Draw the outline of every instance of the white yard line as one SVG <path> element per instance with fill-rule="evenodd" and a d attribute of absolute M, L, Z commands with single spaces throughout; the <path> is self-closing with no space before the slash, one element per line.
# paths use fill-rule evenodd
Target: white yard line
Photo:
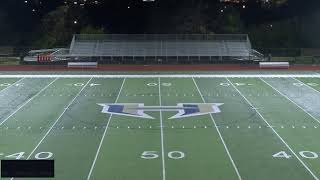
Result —
<path fill-rule="evenodd" d="M 94 159 L 90 169 L 89 173 L 87 177 L 87 180 L 90 180 L 94 167 L 100 152 L 100 150 L 104 141 L 109 125 L 111 121 L 112 115 L 111 113 L 109 117 L 109 118 L 102 137 L 99 145 Z M 116 104 L 119 98 L 125 82 L 126 80 L 127 79 L 123 79 L 122 84 L 119 91 L 115 101 Z"/>
<path fill-rule="evenodd" d="M 320 93 L 320 91 L 319 91 L 315 89 L 309 85 L 293 77 L 292 76 L 293 79 L 300 83 L 301 83 L 310 89 L 318 93 Z"/>
<path fill-rule="evenodd" d="M 162 161 L 162 179 L 165 180 L 166 178 L 166 173 L 165 160 L 164 156 L 165 158 L 164 151 L 164 140 L 163 125 L 162 112 L 160 109 L 160 119 L 161 135 L 161 145 Z M 161 95 L 161 82 L 160 78 L 158 78 L 159 94 L 159 105 L 162 106 Z"/>
<path fill-rule="evenodd" d="M 226 152 L 230 160 L 237 175 L 239 179 L 240 180 L 242 180 L 242 178 L 238 170 L 237 166 L 236 166 L 232 157 L 225 142 L 217 125 L 211 113 L 210 115 L 211 119 L 214 124 L 215 128 L 216 126 L 216 131 L 217 131 L 221 140 L 221 142 L 222 142 Z M 192 78 L 194 83 L 196 87 L 198 92 L 200 95 L 203 102 L 203 103 L 207 103 L 206 102 L 196 82 L 194 78 Z"/>
<path fill-rule="evenodd" d="M 318 119 L 308 112 L 302 107 L 296 103 L 283 93 L 278 90 L 269 83 L 264 80 L 261 78 L 259 79 L 276 91 L 291 102 L 302 110 L 312 118 L 319 123 L 320 123 L 320 121 Z"/>
<path fill-rule="evenodd" d="M 274 133 L 282 142 L 291 152 L 298 160 L 304 167 L 312 176 L 315 180 L 319 180 L 318 178 L 311 170 L 299 157 L 293 150 L 286 142 L 277 132 L 269 123 L 262 115 L 258 110 L 259 109 L 255 108 L 254 109 L 261 118 L 270 128 Z M 252 103 L 248 100 L 236 86 L 227 78 L 228 81 L 234 88 L 243 98 L 251 107 L 254 107 Z"/>
<path fill-rule="evenodd" d="M 55 125 L 57 123 L 67 110 L 74 101 L 80 94 L 83 90 L 88 84 L 91 81 L 92 77 L 83 87 L 71 101 L 64 110 L 53 124 L 46 133 L 36 146 L 32 151 L 27 158 L 27 160 L 28 160 L 41 144 L 51 131 Z M 15 179 L 13 178 L 9 179 L 11 180 Z M 56 80 L 55 78 L 54 82 Z"/>
<path fill-rule="evenodd" d="M 76 95 L 64 109 L 64 110 L 56 120 L 51 126 L 44 136 L 43 137 L 32 151 L 27 158 L 28 160 L 32 155 L 37 149 L 48 135 L 51 131 L 53 128 L 61 118 L 68 109 L 72 104 L 75 100 L 85 88 L 89 83 L 92 79 L 91 77 L 91 79 L 87 81 L 87 82 Z"/>
<path fill-rule="evenodd" d="M 1 90 L 0 92 L 2 92 L 11 87 L 15 85 L 25 79 L 26 78 L 22 78 L 12 84 Z"/>
<path fill-rule="evenodd" d="M 53 81 L 43 88 L 37 93 L 29 99 L 26 101 L 20 106 L 12 113 L 6 118 L 1 122 L 0 121 L 0 126 L 3 124 L 16 113 L 22 108 L 26 105 L 31 101 L 45 90 L 53 83 L 59 78 L 55 78 Z"/>
<path fill-rule="evenodd" d="M 278 78 L 282 77 L 284 78 L 299 77 L 304 78 L 302 77 L 311 78 L 320 78 L 320 74 L 164 74 L 150 75 L 128 74 L 123 75 L 119 74 L 115 75 L 94 75 L 90 74 L 86 75 L 77 75 L 73 74 L 67 75 L 61 75 L 54 74 L 50 75 L 0 75 L 0 78 L 121 78 L 119 79 L 126 78 L 159 78 L 157 77 L 164 78 L 198 78 L 196 77 L 203 78 L 256 78 L 260 78 L 258 77 L 267 78 Z"/>

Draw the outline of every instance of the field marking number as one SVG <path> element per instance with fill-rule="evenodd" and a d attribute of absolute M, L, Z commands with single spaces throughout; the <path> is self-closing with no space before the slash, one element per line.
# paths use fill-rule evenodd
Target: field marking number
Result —
<path fill-rule="evenodd" d="M 239 86 L 251 86 L 254 84 L 242 83 L 233 83 L 234 85 Z M 221 86 L 227 87 L 232 85 L 229 83 L 220 83 L 220 87 Z"/>
<path fill-rule="evenodd" d="M 300 87 L 305 85 L 306 84 L 308 85 L 311 86 L 315 87 L 319 85 L 320 84 L 314 83 L 307 83 L 303 84 L 305 83 L 293 83 L 294 86 Z"/>
<path fill-rule="evenodd" d="M 315 159 L 319 158 L 319 155 L 317 153 L 310 151 L 300 151 L 299 154 L 301 157 L 308 159 Z M 273 154 L 272 156 L 276 158 L 284 158 L 288 159 L 292 157 L 293 156 L 288 154 L 284 151 L 280 151 L 280 152 Z"/>
<path fill-rule="evenodd" d="M 51 158 L 53 155 L 53 153 L 51 152 L 40 152 L 34 155 L 35 159 L 42 160 Z M 20 152 L 16 153 L 5 156 L 5 158 L 15 159 L 20 160 L 18 159 L 24 158 L 24 156 L 25 152 Z"/>
<path fill-rule="evenodd" d="M 2 83 L 1 82 L 0 87 L 8 87 L 14 84 L 9 83 Z M 13 86 L 23 86 L 23 83 L 17 83 Z"/>
<path fill-rule="evenodd" d="M 10 83 L 2 83 L 1 85 L 0 83 L 1 88 L 3 86 L 7 87 L 11 85 Z"/>
<path fill-rule="evenodd" d="M 159 155 L 157 151 L 144 151 L 141 155 L 140 157 L 143 159 L 155 159 L 159 157 Z M 180 151 L 170 151 L 172 152 L 168 152 L 168 157 L 172 159 L 181 159 L 185 157 L 185 153 L 184 153 Z"/>
<path fill-rule="evenodd" d="M 147 86 L 153 87 L 158 86 L 158 83 L 148 83 Z M 173 83 L 161 83 L 162 86 L 170 87 L 172 84 Z"/>

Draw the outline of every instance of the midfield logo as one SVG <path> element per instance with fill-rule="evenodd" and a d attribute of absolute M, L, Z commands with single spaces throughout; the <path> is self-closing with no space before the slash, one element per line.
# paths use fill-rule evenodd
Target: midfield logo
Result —
<path fill-rule="evenodd" d="M 178 106 L 146 106 L 145 107 L 143 103 L 132 103 L 114 104 L 109 104 L 101 103 L 97 104 L 103 107 L 102 112 L 102 113 L 111 114 L 115 114 L 125 116 L 137 117 L 142 118 L 149 119 L 153 119 L 155 118 L 145 113 L 145 112 L 166 111 L 178 111 L 178 113 L 168 119 L 175 119 L 187 117 L 196 116 L 214 113 L 219 113 L 221 112 L 219 108 L 219 106 L 223 105 L 223 103 L 180 103 L 176 105 Z"/>

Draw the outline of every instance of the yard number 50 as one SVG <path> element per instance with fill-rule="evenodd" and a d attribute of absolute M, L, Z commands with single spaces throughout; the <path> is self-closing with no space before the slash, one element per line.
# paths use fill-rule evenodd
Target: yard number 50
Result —
<path fill-rule="evenodd" d="M 156 151 L 144 151 L 141 155 L 140 157 L 143 159 L 155 159 L 159 157 L 158 152 Z M 168 157 L 172 159 L 181 159 L 185 157 L 185 153 L 184 153 L 180 151 L 170 151 L 172 152 L 168 152 Z"/>

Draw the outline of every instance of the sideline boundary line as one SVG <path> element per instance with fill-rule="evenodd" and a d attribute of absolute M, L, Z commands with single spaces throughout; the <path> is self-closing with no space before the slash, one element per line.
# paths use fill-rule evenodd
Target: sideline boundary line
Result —
<path fill-rule="evenodd" d="M 316 121 L 320 124 L 320 121 L 310 113 L 298 104 L 291 99 L 286 95 L 277 89 L 269 83 L 262 79 L 262 78 L 258 78 L 274 90 L 284 97 L 299 108 L 312 118 L 312 119 Z"/>
<path fill-rule="evenodd" d="M 238 177 L 239 180 L 242 180 L 242 178 L 238 170 L 237 166 L 236 166 L 232 157 L 225 142 L 219 129 L 211 113 L 210 115 L 211 119 L 214 124 L 219 135 L 220 139 L 222 142 L 228 156 Z M 194 78 L 192 78 L 193 81 L 203 102 L 203 103 L 207 103 L 206 102 L 196 82 Z"/>
<path fill-rule="evenodd" d="M 26 101 L 21 104 L 23 105 L 21 105 L 12 113 L 1 122 L 0 121 L 0 126 L 1 126 L 10 118 L 17 113 L 17 112 L 31 101 L 45 90 L 59 78 L 55 78 L 55 79 L 43 88 L 37 93 Z"/>
<path fill-rule="evenodd" d="M 160 120 L 161 136 L 161 147 L 162 153 L 161 151 L 162 157 L 162 175 L 163 175 L 162 179 L 165 180 L 166 178 L 166 169 L 165 165 L 164 150 L 164 140 L 163 125 L 162 112 L 161 110 L 159 111 L 160 115 Z M 162 106 L 161 93 L 161 81 L 159 76 L 158 80 L 159 94 L 159 105 Z"/>
<path fill-rule="evenodd" d="M 302 77 L 309 78 L 320 78 L 320 74 L 197 74 L 168 74 L 146 75 L 140 74 L 112 75 L 93 75 L 95 74 L 89 75 L 91 74 L 85 75 L 74 75 L 76 74 L 64 75 L 63 74 L 57 75 L 54 74 L 50 75 L 0 75 L 0 78 L 121 78 L 119 79 L 128 78 L 159 78 L 157 77 L 164 78 L 227 78 L 280 78 L 295 78 L 293 77 L 300 78 L 304 78 Z"/>
<path fill-rule="evenodd" d="M 315 180 L 319 180 L 319 179 L 311 170 L 299 157 L 294 151 L 286 142 L 277 132 L 262 115 L 257 108 L 253 108 L 262 119 L 270 128 L 274 133 L 282 142 L 291 152 L 305 168 L 312 176 Z M 233 87 L 243 98 L 251 107 L 255 107 L 243 94 L 228 78 L 226 78 L 228 81 Z"/>
<path fill-rule="evenodd" d="M 100 150 L 104 141 L 108 128 L 112 118 L 112 114 L 111 113 L 108 119 L 108 121 L 103 134 L 101 138 L 100 143 L 99 145 L 94 159 L 89 172 L 87 178 L 87 180 L 90 180 L 91 176 L 92 173 L 96 162 L 100 152 Z M 116 104 L 118 100 L 122 91 L 124 85 L 126 80 L 126 78 L 124 78 L 118 94 L 115 101 Z"/>

